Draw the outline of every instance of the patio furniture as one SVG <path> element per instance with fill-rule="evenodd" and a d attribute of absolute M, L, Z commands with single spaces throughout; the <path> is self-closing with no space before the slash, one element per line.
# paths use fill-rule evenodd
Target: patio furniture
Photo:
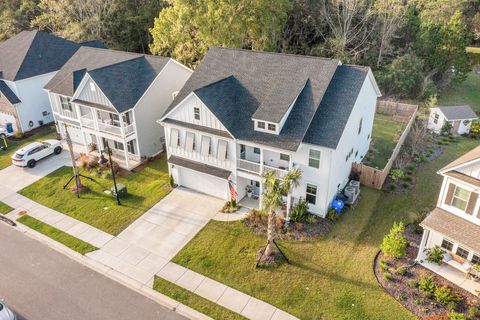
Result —
<path fill-rule="evenodd" d="M 448 252 L 443 255 L 443 262 L 448 265 L 464 273 L 465 277 L 468 277 L 471 271 L 472 267 L 471 263 L 467 260 L 457 255 Z"/>

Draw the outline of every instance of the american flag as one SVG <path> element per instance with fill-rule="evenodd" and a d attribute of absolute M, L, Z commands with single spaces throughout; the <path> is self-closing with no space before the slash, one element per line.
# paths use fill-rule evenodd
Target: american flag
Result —
<path fill-rule="evenodd" d="M 238 195 L 237 191 L 235 189 L 234 183 L 230 180 L 227 182 L 229 183 L 229 187 L 230 195 L 231 199 L 235 199 L 236 200 Z"/>

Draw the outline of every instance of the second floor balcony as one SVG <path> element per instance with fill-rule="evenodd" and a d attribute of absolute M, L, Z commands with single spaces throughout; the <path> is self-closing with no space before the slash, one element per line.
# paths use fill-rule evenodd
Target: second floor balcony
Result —
<path fill-rule="evenodd" d="M 290 160 L 290 155 L 284 154 L 270 150 L 257 147 L 248 146 L 241 144 L 239 146 L 239 155 L 237 159 L 237 169 L 259 175 L 266 171 L 271 170 L 275 171 L 279 178 L 283 177 L 293 165 Z"/>
<path fill-rule="evenodd" d="M 89 110 L 82 106 L 81 109 L 81 114 L 80 118 L 82 126 L 98 131 L 107 133 L 118 136 L 128 136 L 135 133 L 135 123 L 130 123 L 131 116 L 122 115 L 122 119 L 120 119 L 120 115 L 108 112 L 102 111 Z"/>

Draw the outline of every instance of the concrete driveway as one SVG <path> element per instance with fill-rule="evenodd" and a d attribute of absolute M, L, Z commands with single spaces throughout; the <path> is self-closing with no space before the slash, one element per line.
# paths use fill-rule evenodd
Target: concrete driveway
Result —
<path fill-rule="evenodd" d="M 33 183 L 52 172 L 63 166 L 70 164 L 70 159 L 68 151 L 64 150 L 60 155 L 52 155 L 39 161 L 34 168 L 25 168 L 12 165 L 0 171 L 0 188 L 4 187 L 8 189 L 16 192 Z"/>
<path fill-rule="evenodd" d="M 86 255 L 145 284 L 151 281 L 156 273 L 170 260 L 205 226 L 208 221 L 218 213 L 225 201 L 184 188 L 179 187 L 175 189 L 168 195 L 121 233 L 98 250 Z"/>

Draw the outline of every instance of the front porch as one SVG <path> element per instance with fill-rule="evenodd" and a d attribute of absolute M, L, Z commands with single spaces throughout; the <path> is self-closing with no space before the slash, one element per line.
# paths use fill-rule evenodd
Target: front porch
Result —
<path fill-rule="evenodd" d="M 421 265 L 428 269 L 432 271 L 456 285 L 461 288 L 477 296 L 480 296 L 480 283 L 469 276 L 467 274 L 460 271 L 445 263 L 443 263 L 440 265 L 433 263 L 428 262 L 422 259 L 420 262 Z"/>
<path fill-rule="evenodd" d="M 139 166 L 142 162 L 138 159 L 129 158 L 127 162 L 124 153 L 121 151 L 116 150 L 112 148 L 112 160 L 116 162 L 121 168 L 129 171 Z M 88 148 L 80 144 L 72 143 L 74 155 L 84 154 L 91 155 L 99 157 L 101 156 L 99 150 L 89 151 Z M 64 150 L 68 151 L 68 146 L 65 140 L 62 140 L 62 145 Z"/>

